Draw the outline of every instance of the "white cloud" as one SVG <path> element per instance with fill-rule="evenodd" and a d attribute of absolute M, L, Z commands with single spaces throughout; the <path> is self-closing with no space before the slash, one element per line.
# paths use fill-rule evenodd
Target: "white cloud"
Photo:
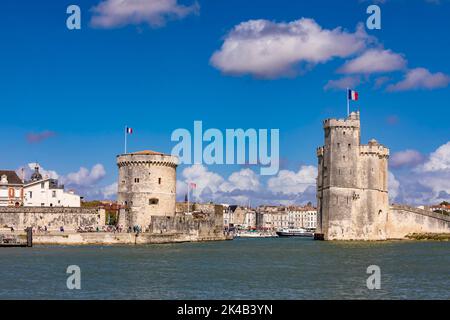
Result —
<path fill-rule="evenodd" d="M 363 74 L 382 73 L 394 71 L 401 70 L 405 68 L 407 63 L 403 56 L 399 54 L 395 53 L 390 50 L 374 49 L 369 49 L 359 56 L 345 63 L 337 72 L 344 73 L 359 73 Z"/>
<path fill-rule="evenodd" d="M 397 83 L 389 85 L 387 88 L 388 91 L 403 91 L 417 89 L 433 89 L 446 87 L 450 82 L 450 77 L 440 72 L 432 73 L 428 70 L 424 68 L 416 68 L 408 71 L 405 75 L 404 79 Z"/>
<path fill-rule="evenodd" d="M 43 178 L 45 178 L 58 179 L 59 177 L 58 173 L 56 171 L 52 170 L 48 170 L 41 166 L 37 163 L 29 163 L 25 166 L 23 166 L 24 171 L 26 180 L 30 179 L 31 174 L 35 171 L 35 167 L 39 167 L 39 171 Z M 22 178 L 22 174 L 20 169 L 18 169 L 17 172 L 20 178 L 21 176 Z"/>
<path fill-rule="evenodd" d="M 187 185 L 188 182 L 192 182 L 196 184 L 196 188 L 192 191 L 194 196 L 200 201 L 204 200 L 201 195 L 206 191 L 206 193 L 215 193 L 219 191 L 220 187 L 224 180 L 219 174 L 209 171 L 208 168 L 203 165 L 195 164 L 191 166 L 186 168 L 182 172 L 182 177 L 184 178 L 182 184 Z M 183 187 L 179 186 L 182 188 L 179 192 L 184 190 L 184 195 L 187 191 L 187 187 Z"/>
<path fill-rule="evenodd" d="M 102 194 L 104 198 L 110 199 L 116 196 L 117 195 L 118 185 L 118 184 L 119 183 L 115 182 L 111 184 L 101 188 L 101 194 Z"/>
<path fill-rule="evenodd" d="M 86 168 L 82 167 L 76 172 L 67 174 L 67 175 L 60 178 L 61 182 L 68 185 L 83 186 L 89 186 L 95 184 L 105 177 L 106 173 L 102 164 L 97 164 L 92 167 L 90 171 Z"/>
<path fill-rule="evenodd" d="M 56 179 L 68 189 L 75 190 L 76 193 L 82 196 L 92 198 L 112 198 L 117 192 L 117 183 L 113 183 L 105 186 L 98 185 L 106 175 L 106 172 L 102 164 L 95 164 L 90 170 L 86 168 L 82 167 L 76 172 L 69 173 L 65 175 L 59 174 L 53 170 L 48 170 L 36 163 L 30 163 L 16 170 L 16 172 L 22 178 L 22 168 L 24 169 L 25 179 L 29 180 L 32 173 L 37 164 L 39 167 L 39 171 L 43 178 L 49 178 Z"/>
<path fill-rule="evenodd" d="M 340 90 L 342 89 L 351 88 L 355 89 L 361 82 L 361 78 L 358 76 L 347 76 L 349 77 L 345 77 L 335 80 L 329 80 L 325 86 L 324 85 L 324 90 L 336 89 Z"/>
<path fill-rule="evenodd" d="M 314 64 L 326 62 L 336 57 L 344 58 L 352 55 L 365 48 L 371 38 L 366 34 L 361 24 L 355 33 L 350 33 L 338 28 L 332 30 L 324 29 L 312 19 L 303 18 L 287 23 L 277 23 L 266 20 L 250 20 L 237 25 L 228 33 L 220 50 L 216 51 L 211 58 L 211 64 L 226 74 L 250 74 L 258 77 L 271 78 L 296 74 L 296 69 L 301 63 Z"/>
<path fill-rule="evenodd" d="M 403 203 L 416 205 L 431 204 L 435 204 L 445 200 L 450 202 L 450 141 L 441 146 L 429 155 L 427 161 L 396 177 L 400 184 L 398 194 L 397 200 Z"/>
<path fill-rule="evenodd" d="M 219 203 L 246 204 L 251 200 L 255 204 L 267 203 L 268 204 L 295 204 L 305 203 L 309 201 L 315 202 L 315 182 L 317 171 L 314 166 L 303 166 L 296 172 L 285 170 L 281 170 L 278 175 L 267 180 L 265 183 L 260 180 L 261 177 L 252 170 L 247 168 L 232 173 L 226 178 L 216 173 L 209 171 L 208 168 L 202 165 L 195 165 L 185 168 L 182 172 L 182 179 L 177 182 L 177 196 L 179 200 L 183 200 L 187 191 L 187 181 L 197 183 L 197 188 L 191 192 L 193 201 L 212 201 Z"/>
<path fill-rule="evenodd" d="M 405 151 L 400 151 L 393 154 L 390 158 L 390 159 L 389 163 L 391 167 L 396 168 L 407 166 L 415 166 L 422 162 L 424 158 L 422 154 L 419 152 L 415 150 L 403 150 Z"/>
<path fill-rule="evenodd" d="M 399 193 L 400 183 L 396 178 L 392 172 L 389 172 L 388 175 L 388 182 L 389 200 L 392 202 L 394 202 L 397 197 Z"/>
<path fill-rule="evenodd" d="M 298 172 L 287 170 L 281 170 L 276 177 L 270 178 L 267 183 L 268 187 L 271 192 L 286 194 L 300 194 L 304 192 L 308 187 L 316 185 L 317 172 L 317 168 L 314 166 L 301 166 Z"/>
<path fill-rule="evenodd" d="M 418 168 L 418 171 L 425 172 L 449 171 L 450 171 L 450 141 L 445 144 L 441 146 L 435 151 L 430 154 L 428 161 Z"/>
<path fill-rule="evenodd" d="M 228 181 L 225 181 L 220 187 L 221 191 L 230 192 L 236 190 L 252 190 L 256 191 L 260 188 L 260 184 L 259 177 L 253 170 L 249 169 L 243 169 L 239 171 L 232 173 L 228 179 Z"/>
<path fill-rule="evenodd" d="M 176 0 L 106 0 L 101 2 L 96 6 L 92 8 L 93 15 L 91 23 L 94 27 L 109 28 L 119 27 L 130 24 L 137 25 L 145 23 L 153 27 L 158 27 L 164 25 L 168 19 L 180 19 L 190 14 L 198 12 L 199 6 L 197 2 L 190 6 L 179 5 Z"/>

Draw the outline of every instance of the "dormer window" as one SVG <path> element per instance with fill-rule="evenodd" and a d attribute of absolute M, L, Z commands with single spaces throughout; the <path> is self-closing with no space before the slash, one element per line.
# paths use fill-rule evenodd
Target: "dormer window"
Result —
<path fill-rule="evenodd" d="M 1 178 L 1 183 L 3 183 L 7 184 L 8 182 L 7 176 L 6 175 L 2 175 Z"/>

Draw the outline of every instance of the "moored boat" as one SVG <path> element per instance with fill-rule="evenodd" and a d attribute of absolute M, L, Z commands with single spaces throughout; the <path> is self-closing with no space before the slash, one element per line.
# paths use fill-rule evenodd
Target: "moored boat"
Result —
<path fill-rule="evenodd" d="M 276 232 L 276 234 L 280 237 L 313 237 L 313 233 L 304 229 L 298 228 L 300 229 L 282 229 Z"/>

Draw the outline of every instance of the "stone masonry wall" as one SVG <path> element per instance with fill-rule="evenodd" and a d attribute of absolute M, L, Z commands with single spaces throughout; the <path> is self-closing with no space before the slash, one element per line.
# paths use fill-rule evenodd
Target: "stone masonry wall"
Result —
<path fill-rule="evenodd" d="M 55 207 L 0 207 L 0 227 L 12 227 L 17 230 L 21 230 L 30 227 L 36 228 L 40 227 L 44 228 L 46 226 L 49 231 L 56 230 L 63 226 L 66 231 L 75 230 L 79 227 L 85 228 L 90 227 L 95 228 L 105 226 L 105 209 L 77 208 Z"/>
<path fill-rule="evenodd" d="M 390 239 L 403 239 L 406 235 L 414 233 L 450 233 L 450 217 L 445 215 L 406 206 L 392 206 L 388 213 L 386 228 L 387 236 Z"/>

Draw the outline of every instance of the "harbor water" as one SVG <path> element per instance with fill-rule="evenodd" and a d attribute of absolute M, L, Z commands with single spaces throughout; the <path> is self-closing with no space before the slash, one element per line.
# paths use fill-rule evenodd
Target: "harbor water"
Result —
<path fill-rule="evenodd" d="M 239 239 L 228 241 L 137 246 L 87 246 L 83 247 L 37 246 L 30 248 L 0 248 L 0 299 L 450 299 L 450 242 L 426 242 L 404 241 L 380 242 L 329 242 L 315 241 L 309 238 L 262 238 L 258 239 Z M 369 290 L 366 284 L 367 268 L 372 265 L 380 266 L 381 274 L 381 290 Z M 81 271 L 81 290 L 68 290 L 66 283 L 69 276 L 66 272 L 69 265 L 79 266 Z"/>

